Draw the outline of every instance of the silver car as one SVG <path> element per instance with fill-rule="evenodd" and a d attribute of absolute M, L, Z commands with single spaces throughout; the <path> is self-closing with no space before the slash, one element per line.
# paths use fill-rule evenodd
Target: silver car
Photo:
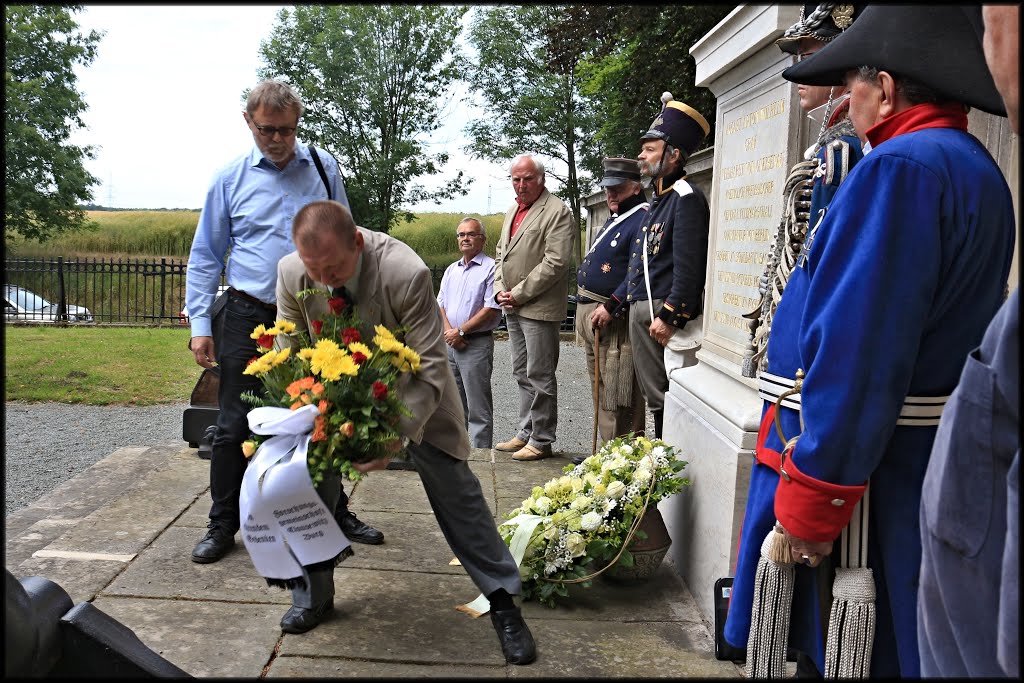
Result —
<path fill-rule="evenodd" d="M 50 302 L 38 295 L 21 287 L 12 285 L 5 285 L 5 321 L 58 322 L 58 304 Z M 93 322 L 93 317 L 89 310 L 83 307 L 69 304 L 67 308 L 67 321 L 72 322 Z"/>

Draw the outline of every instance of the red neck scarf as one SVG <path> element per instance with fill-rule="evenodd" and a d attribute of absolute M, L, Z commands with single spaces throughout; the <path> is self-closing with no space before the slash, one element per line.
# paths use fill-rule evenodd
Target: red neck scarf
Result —
<path fill-rule="evenodd" d="M 961 103 L 952 102 L 941 105 L 926 103 L 913 106 L 885 119 L 866 131 L 866 136 L 874 149 L 889 139 L 904 134 L 928 128 L 951 128 L 967 131 L 968 125 L 967 113 Z"/>
<path fill-rule="evenodd" d="M 844 118 L 848 112 L 850 104 L 849 98 L 847 98 L 831 115 L 829 120 L 826 125 L 826 128 L 830 128 Z"/>

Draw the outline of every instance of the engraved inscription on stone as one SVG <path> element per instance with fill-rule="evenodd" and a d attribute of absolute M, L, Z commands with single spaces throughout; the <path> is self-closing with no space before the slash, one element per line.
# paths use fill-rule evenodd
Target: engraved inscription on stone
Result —
<path fill-rule="evenodd" d="M 736 354 L 736 363 L 747 342 L 749 325 L 741 316 L 755 308 L 758 300 L 758 284 L 780 216 L 782 188 L 788 171 L 786 144 L 789 136 L 790 106 L 790 85 L 779 78 L 779 85 L 751 99 L 724 105 L 721 112 L 723 132 L 716 156 L 716 215 L 713 221 L 715 231 L 711 296 L 705 307 L 710 317 L 708 332 L 716 344 Z"/>

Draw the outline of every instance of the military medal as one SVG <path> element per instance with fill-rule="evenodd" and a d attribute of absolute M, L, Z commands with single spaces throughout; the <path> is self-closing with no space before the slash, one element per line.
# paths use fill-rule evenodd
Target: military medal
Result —
<path fill-rule="evenodd" d="M 610 263 L 604 263 L 601 267 L 602 272 L 606 274 L 610 272 L 612 269 L 612 267 Z"/>

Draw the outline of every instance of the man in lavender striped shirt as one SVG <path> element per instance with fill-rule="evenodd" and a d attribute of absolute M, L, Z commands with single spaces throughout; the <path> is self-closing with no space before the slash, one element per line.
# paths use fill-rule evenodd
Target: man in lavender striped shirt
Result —
<path fill-rule="evenodd" d="M 475 448 L 491 448 L 493 440 L 493 409 L 491 385 L 494 344 L 492 331 L 498 326 L 501 308 L 492 297 L 496 261 L 482 252 L 486 237 L 483 224 L 475 218 L 464 218 L 458 225 L 456 235 L 463 258 L 447 267 L 441 282 L 437 299 L 443 320 L 445 342 L 448 346 L 448 359 L 457 383 L 466 417 L 471 445 Z"/>

